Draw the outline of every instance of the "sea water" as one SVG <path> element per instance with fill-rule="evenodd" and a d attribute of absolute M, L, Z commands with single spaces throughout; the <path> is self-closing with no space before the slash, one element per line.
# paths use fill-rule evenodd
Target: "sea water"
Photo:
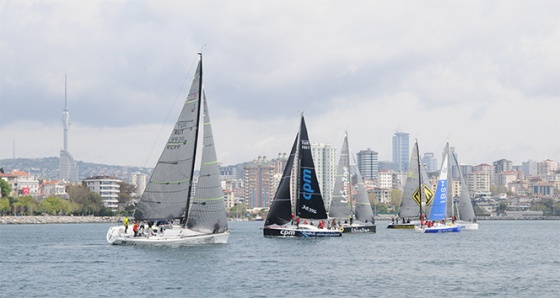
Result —
<path fill-rule="evenodd" d="M 231 233 L 228 244 L 172 248 L 158 247 L 113 246 L 106 242 L 105 235 L 111 224 L 0 225 L 0 297 L 7 297 L 557 297 L 560 292 L 560 221 L 518 221 L 480 221 L 480 230 L 438 234 L 421 234 L 412 230 L 387 230 L 385 222 L 378 222 L 377 234 L 346 234 L 342 237 L 318 239 L 276 239 L 262 237 L 262 222 L 229 222 Z"/>

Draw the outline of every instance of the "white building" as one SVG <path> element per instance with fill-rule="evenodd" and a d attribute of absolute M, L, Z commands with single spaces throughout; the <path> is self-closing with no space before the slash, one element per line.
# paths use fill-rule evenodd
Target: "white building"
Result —
<path fill-rule="evenodd" d="M 52 180 L 48 181 L 43 181 L 42 186 L 42 191 L 41 195 L 43 198 L 52 197 L 57 197 L 66 199 L 68 198 L 68 194 L 66 192 L 66 182 L 62 180 Z"/>
<path fill-rule="evenodd" d="M 136 173 L 131 174 L 130 180 L 130 184 L 134 185 L 136 188 L 135 193 L 136 197 L 141 197 L 146 188 L 147 180 L 147 175 L 143 173 L 136 172 Z"/>
<path fill-rule="evenodd" d="M 116 212 L 118 208 L 118 197 L 120 190 L 120 183 L 123 181 L 115 177 L 103 176 L 94 176 L 96 177 L 91 177 L 84 180 L 86 187 L 91 191 L 98 194 L 102 197 L 104 206 L 111 209 L 114 212 Z"/>
<path fill-rule="evenodd" d="M 311 146 L 312 155 L 316 171 L 318 181 L 325 204 L 326 210 L 330 206 L 336 173 L 337 163 L 338 163 L 337 156 L 337 150 L 332 145 L 323 143 L 313 143 Z"/>
<path fill-rule="evenodd" d="M 10 184 L 12 191 L 9 196 L 31 196 L 35 198 L 39 197 L 39 181 L 33 176 L 26 172 L 15 170 L 10 173 L 6 174 L 0 172 L 0 178 L 6 181 Z"/>

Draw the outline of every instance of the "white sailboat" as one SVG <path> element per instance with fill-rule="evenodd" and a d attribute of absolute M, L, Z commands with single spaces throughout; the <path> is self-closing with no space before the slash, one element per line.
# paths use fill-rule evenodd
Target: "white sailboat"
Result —
<path fill-rule="evenodd" d="M 420 218 L 429 216 L 432 202 L 433 202 L 434 194 L 430 185 L 428 176 L 420 158 L 418 141 L 416 141 L 413 148 L 411 156 L 402 198 L 399 210 L 398 218 L 400 218 L 401 222 L 393 222 L 386 227 L 390 229 L 414 229 L 414 226 L 419 223 Z"/>
<path fill-rule="evenodd" d="M 106 239 L 110 244 L 119 245 L 170 245 L 174 246 L 213 243 L 227 243 L 229 235 L 223 192 L 220 182 L 218 165 L 206 99 L 202 83 L 202 56 L 199 52 L 200 57 L 190 91 L 170 137 L 151 175 L 150 179 L 134 213 L 134 222 L 140 222 L 142 226 L 147 226 L 143 233 L 136 233 L 129 227 L 126 234 L 124 226 L 113 226 L 107 231 Z M 200 174 L 195 188 L 193 183 L 196 159 L 200 159 Z M 197 147 L 200 129 L 203 129 L 203 141 L 202 152 L 198 152 Z M 201 107 L 203 107 L 203 121 L 201 117 Z"/>
<path fill-rule="evenodd" d="M 364 183 L 359 171 L 354 171 L 356 172 L 354 176 L 356 180 L 357 190 L 356 196 L 352 196 L 352 180 L 350 158 L 350 152 L 348 144 L 348 137 L 345 135 L 339 159 L 333 192 L 329 210 L 329 220 L 331 227 L 335 226 L 345 233 L 376 233 L 376 228 L 374 216 Z"/>
<path fill-rule="evenodd" d="M 478 230 L 478 225 L 475 214 L 466 183 L 459 167 L 459 164 L 456 155 L 451 151 L 451 155 L 454 165 L 457 166 L 461 190 L 458 199 L 453 199 L 454 207 L 454 214 L 451 215 L 457 217 L 456 223 L 460 226 L 462 230 Z"/>
<path fill-rule="evenodd" d="M 434 233 L 457 232 L 461 230 L 460 226 L 450 221 L 446 221 L 450 206 L 448 206 L 450 200 L 448 200 L 451 186 L 448 174 L 449 170 L 449 144 L 447 144 L 443 162 L 440 172 L 436 189 L 436 193 L 432 207 L 429 216 L 427 217 L 428 221 L 421 220 L 420 224 L 415 225 L 414 229 L 419 232 L 426 233 Z"/>

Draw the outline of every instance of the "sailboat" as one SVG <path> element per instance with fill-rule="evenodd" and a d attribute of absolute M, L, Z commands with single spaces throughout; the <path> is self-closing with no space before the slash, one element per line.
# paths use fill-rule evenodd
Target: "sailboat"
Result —
<path fill-rule="evenodd" d="M 386 227 L 390 229 L 414 229 L 415 224 L 417 224 L 421 218 L 424 218 L 429 215 L 434 196 L 425 168 L 421 160 L 419 150 L 418 141 L 416 141 L 413 148 L 411 156 L 405 184 L 403 191 L 403 195 L 400 206 L 399 217 L 402 223 L 398 223 L 393 222 Z"/>
<path fill-rule="evenodd" d="M 454 162 L 453 164 L 458 168 L 460 185 L 461 189 L 460 194 L 457 200 L 454 198 L 453 202 L 454 206 L 453 210 L 455 214 L 451 215 L 456 217 L 456 223 L 460 226 L 462 230 L 478 230 L 478 225 L 475 214 L 466 183 L 462 174 L 459 168 L 459 164 L 456 156 L 454 152 L 451 152 L 451 155 Z"/>
<path fill-rule="evenodd" d="M 455 224 L 456 223 L 446 221 L 447 215 L 449 209 L 448 204 L 449 200 L 446 198 L 451 197 L 448 195 L 451 186 L 448 174 L 449 170 L 449 144 L 447 144 L 442 165 L 438 179 L 438 183 L 436 189 L 436 193 L 429 216 L 427 217 L 428 221 L 426 223 L 422 218 L 420 224 L 415 224 L 414 229 L 419 232 L 426 233 L 434 233 L 457 232 L 461 230 L 460 226 Z"/>
<path fill-rule="evenodd" d="M 350 158 L 350 153 L 348 143 L 348 136 L 345 135 L 340 154 L 332 197 L 329 210 L 329 222 L 335 223 L 329 225 L 332 227 L 338 227 L 343 233 L 375 233 L 376 229 L 375 220 L 364 182 L 358 170 L 355 175 L 357 182 L 357 194 L 354 198 L 352 194 L 352 180 Z"/>
<path fill-rule="evenodd" d="M 303 115 L 301 115 L 300 128 L 293 145 L 280 182 L 264 224 L 263 233 L 265 237 L 338 237 L 343 235 L 340 230 L 326 228 L 327 214 L 317 178 L 311 151 L 311 145 L 309 141 L 308 134 Z M 291 186 L 294 182 L 294 203 L 295 215 L 292 211 L 292 195 Z"/>
<path fill-rule="evenodd" d="M 143 232 L 134 233 L 132 229 L 126 229 L 122 226 L 113 226 L 107 231 L 106 239 L 110 244 L 119 245 L 170 245 L 175 246 L 214 243 L 227 243 L 229 235 L 223 192 L 220 182 L 219 171 L 206 98 L 202 83 L 202 54 L 199 59 L 191 88 L 174 128 L 153 171 L 134 213 L 134 221 L 142 227 L 146 227 Z M 196 182 L 194 176 L 195 162 L 200 159 L 200 174 Z M 203 129 L 202 153 L 198 148 L 199 129 Z M 204 116 L 201 120 L 201 106 Z"/>

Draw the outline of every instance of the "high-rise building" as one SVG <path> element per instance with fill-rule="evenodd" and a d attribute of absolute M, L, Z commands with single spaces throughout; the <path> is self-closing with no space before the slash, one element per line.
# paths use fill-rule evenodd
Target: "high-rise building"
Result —
<path fill-rule="evenodd" d="M 425 152 L 423 157 L 422 160 L 423 163 L 426 167 L 427 172 L 435 172 L 439 170 L 438 166 L 439 167 L 437 158 L 435 158 L 435 154 L 432 152 Z"/>
<path fill-rule="evenodd" d="M 409 133 L 401 132 L 397 131 L 394 135 L 392 141 L 392 154 L 393 160 L 398 166 L 399 172 L 406 172 L 408 168 L 409 160 L 410 156 L 409 145 Z"/>
<path fill-rule="evenodd" d="M 337 152 L 336 148 L 329 144 L 319 143 L 315 143 L 311 145 L 312 155 L 316 171 L 318 181 L 326 208 L 330 206 L 336 173 L 337 159 Z"/>
<path fill-rule="evenodd" d="M 245 201 L 249 208 L 269 207 L 271 202 L 273 199 L 276 192 L 276 184 L 274 179 L 275 167 L 271 161 L 267 160 L 265 156 L 259 156 L 258 159 L 246 164 L 244 168 L 244 178 L 243 182 Z"/>
<path fill-rule="evenodd" d="M 357 166 L 360 173 L 363 178 L 366 179 L 376 180 L 379 171 L 378 164 L 378 152 L 372 150 L 369 148 L 366 150 L 362 150 L 357 153 Z"/>
<path fill-rule="evenodd" d="M 78 171 L 77 164 L 72 156 L 68 150 L 68 131 L 70 126 L 68 106 L 67 105 L 67 98 L 66 75 L 65 78 L 65 105 L 62 116 L 63 126 L 63 148 L 60 152 L 59 167 L 59 176 L 62 180 L 74 182 L 78 181 Z"/>
<path fill-rule="evenodd" d="M 132 173 L 130 179 L 130 183 L 136 187 L 135 194 L 138 197 L 142 196 L 143 193 L 146 188 L 147 182 L 147 175 L 143 173 L 137 172 L 136 173 Z"/>

